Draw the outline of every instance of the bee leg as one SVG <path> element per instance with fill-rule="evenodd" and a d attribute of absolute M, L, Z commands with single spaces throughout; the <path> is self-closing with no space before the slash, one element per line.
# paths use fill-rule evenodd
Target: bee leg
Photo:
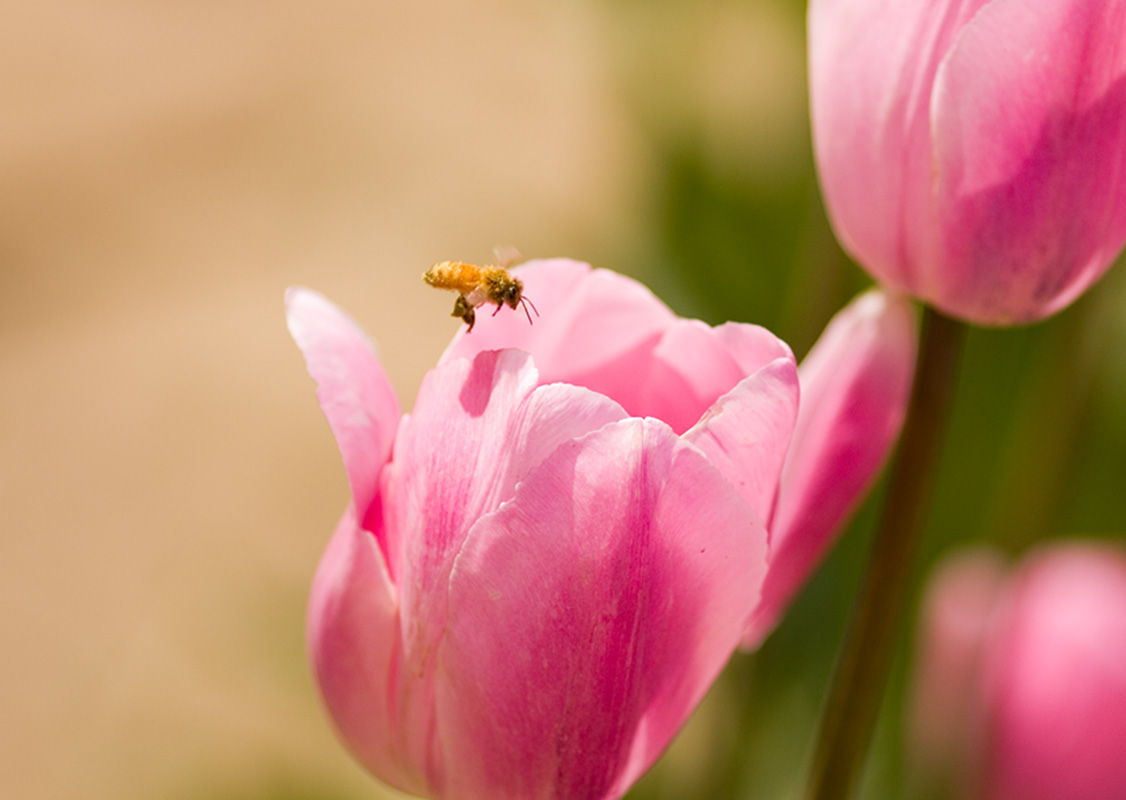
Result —
<path fill-rule="evenodd" d="M 468 326 L 467 332 L 471 332 L 475 322 L 475 310 L 467 301 L 464 295 L 459 295 L 455 302 L 453 311 L 450 316 L 459 318 L 466 322 Z"/>

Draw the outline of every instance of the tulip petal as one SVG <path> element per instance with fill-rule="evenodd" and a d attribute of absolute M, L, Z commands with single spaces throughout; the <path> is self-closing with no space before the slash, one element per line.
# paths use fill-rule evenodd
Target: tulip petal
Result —
<path fill-rule="evenodd" d="M 588 264 L 562 259 L 531 261 L 512 271 L 525 284 L 524 294 L 534 300 L 539 313 L 531 326 L 523 315 L 503 313 L 494 318 L 481 314 L 472 334 L 460 330 L 441 358 L 442 363 L 454 358 L 470 357 L 483 350 L 513 347 L 533 354 L 543 384 L 558 381 L 582 385 L 618 400 L 621 388 L 630 387 L 639 365 L 644 364 L 661 334 L 677 317 L 641 283 L 607 270 L 592 270 Z"/>
<path fill-rule="evenodd" d="M 437 703 L 446 758 L 459 769 L 450 775 L 450 796 L 467 799 L 618 798 L 667 745 L 731 653 L 757 595 L 764 571 L 765 531 L 755 515 L 704 457 L 658 421 L 628 418 L 555 450 L 517 489 L 515 499 L 475 525 L 451 577 L 449 627 L 440 651 Z"/>
<path fill-rule="evenodd" d="M 745 502 L 764 519 L 769 518 L 776 496 L 779 479 L 798 413 L 799 393 L 798 377 L 792 354 L 774 361 L 743 380 L 721 397 L 683 437 L 702 450 L 711 462 L 728 480 Z"/>
<path fill-rule="evenodd" d="M 403 421 L 388 479 L 387 532 L 395 538 L 384 543 L 391 574 L 400 592 L 402 624 L 411 668 L 422 673 L 445 624 L 448 573 L 471 525 L 512 497 L 517 483 L 559 445 L 625 416 L 625 412 L 610 400 L 589 390 L 563 384 L 536 387 L 537 373 L 529 354 L 514 350 L 480 352 L 473 360 L 458 359 L 445 362 L 424 378 L 413 413 Z"/>
<path fill-rule="evenodd" d="M 811 0 L 808 14 L 812 131 L 822 189 L 835 232 L 845 249 L 883 282 L 918 294 L 927 278 L 922 261 L 927 247 L 932 162 L 930 156 L 930 92 L 936 70 L 958 30 L 987 0 L 954 0 L 948 3 L 922 0 Z"/>
<path fill-rule="evenodd" d="M 530 262 L 512 271 L 525 283 L 525 294 L 536 293 L 541 314 L 532 327 L 516 317 L 456 336 L 441 360 L 470 356 L 490 348 L 515 347 L 533 353 L 542 383 L 561 381 L 589 388 L 614 399 L 632 416 L 653 416 L 666 422 L 679 434 L 695 424 L 706 409 L 740 380 L 776 358 L 790 354 L 785 344 L 761 327 L 734 323 L 712 328 L 698 321 L 679 319 L 644 286 L 621 275 L 563 259 Z"/>
<path fill-rule="evenodd" d="M 307 369 L 317 384 L 317 397 L 340 449 L 357 514 L 363 523 L 376 497 L 380 470 L 389 457 L 400 415 L 396 396 L 371 344 L 362 331 L 338 308 L 319 294 L 308 289 L 292 287 L 286 293 L 288 327 L 306 361 Z"/>
<path fill-rule="evenodd" d="M 678 433 L 683 433 L 699 421 L 704 412 L 748 375 L 779 358 L 793 358 L 789 348 L 766 329 L 753 325 L 730 323 L 715 329 L 697 320 L 677 320 L 667 328 L 651 355 L 646 373 L 639 374 L 633 383 L 633 395 L 618 401 L 634 416 L 653 416 L 667 423 Z"/>
<path fill-rule="evenodd" d="M 401 667 L 397 643 L 399 628 L 395 593 L 374 536 L 360 527 L 350 506 L 332 537 L 315 575 L 307 617 L 307 639 L 311 664 L 325 703 L 344 741 L 356 758 L 381 779 L 408 792 L 421 793 L 427 788 L 416 766 L 426 762 L 407 742 L 411 737 L 399 716 L 396 686 Z"/>
<path fill-rule="evenodd" d="M 734 360 L 743 376 L 748 376 L 779 358 L 793 359 L 793 353 L 787 344 L 765 328 L 757 325 L 733 322 L 727 322 L 712 329 L 714 336 L 722 343 L 725 350 Z"/>
<path fill-rule="evenodd" d="M 917 336 L 913 308 L 907 300 L 874 290 L 861 295 L 835 317 L 799 368 L 802 396 L 792 443 L 786 457 L 777 505 L 769 523 L 771 542 L 771 568 L 764 585 L 763 600 L 743 647 L 756 648 L 773 628 L 794 594 L 803 585 L 833 539 L 876 478 L 899 434 L 909 401 L 917 352 Z"/>
<path fill-rule="evenodd" d="M 936 258 L 934 303 L 950 312 L 988 323 L 1028 322 L 1047 315 L 1070 303 L 1108 268 L 1126 238 L 1126 0 L 1038 0 L 1033 14 L 1025 0 L 993 0 L 963 28 L 936 77 L 933 105 L 933 141 L 939 228 L 948 234 Z"/>

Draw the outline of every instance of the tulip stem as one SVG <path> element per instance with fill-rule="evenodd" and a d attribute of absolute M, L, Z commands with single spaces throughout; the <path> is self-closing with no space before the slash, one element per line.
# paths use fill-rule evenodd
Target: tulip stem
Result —
<path fill-rule="evenodd" d="M 891 474 L 882 517 L 874 539 L 868 566 L 825 705 L 805 798 L 809 800 L 845 800 L 856 791 L 873 734 L 902 626 L 907 589 L 915 555 L 924 525 L 926 510 L 951 401 L 965 326 L 926 307 L 923 314 L 920 354 L 911 400 Z"/>

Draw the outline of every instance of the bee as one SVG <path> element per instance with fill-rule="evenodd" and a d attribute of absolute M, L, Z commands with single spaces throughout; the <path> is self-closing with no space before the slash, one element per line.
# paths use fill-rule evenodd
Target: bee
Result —
<path fill-rule="evenodd" d="M 475 321 L 475 309 L 489 301 L 497 306 L 494 316 L 506 305 L 514 309 L 519 305 L 524 309 L 531 325 L 532 319 L 529 307 L 539 316 L 537 308 L 523 293 L 523 282 L 512 277 L 503 266 L 495 265 L 480 266 L 460 261 L 444 261 L 434 265 L 422 276 L 426 283 L 437 288 L 457 291 L 458 295 L 451 316 L 462 319 L 468 326 L 467 333 L 472 331 Z"/>

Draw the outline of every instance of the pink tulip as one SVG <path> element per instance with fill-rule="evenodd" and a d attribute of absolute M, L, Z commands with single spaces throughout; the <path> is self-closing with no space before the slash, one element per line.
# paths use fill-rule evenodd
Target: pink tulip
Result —
<path fill-rule="evenodd" d="M 1029 557 L 1013 575 L 1005 576 L 991 554 L 975 553 L 952 562 L 939 571 L 928 597 L 922 671 L 918 683 L 917 728 L 925 734 L 946 726 L 942 741 L 961 766 L 966 796 L 1000 800 L 1115 800 L 1126 795 L 1126 555 L 1108 546 L 1092 544 L 1058 544 Z M 957 739 L 974 744 L 972 748 L 948 746 Z M 918 741 L 925 748 L 936 741 L 929 734 Z M 927 719 L 940 709 L 940 719 Z M 932 661 L 948 669 L 932 669 Z"/>
<path fill-rule="evenodd" d="M 318 385 L 318 396 L 343 455 L 353 499 L 328 547 L 314 582 L 308 624 L 310 658 L 328 708 L 350 750 L 372 773 L 400 789 L 436 798 L 618 798 L 661 753 L 745 634 L 763 595 L 769 547 L 765 524 L 774 508 L 798 413 L 798 374 L 786 344 L 758 326 L 730 323 L 715 328 L 675 316 L 639 283 L 574 262 L 559 260 L 528 263 L 517 271 L 540 313 L 533 326 L 517 314 L 481 315 L 471 335 L 461 330 L 421 387 L 412 413 L 401 418 L 387 379 L 364 336 L 340 311 L 310 290 L 291 290 L 287 298 L 290 328 Z M 839 455 L 832 429 L 809 424 L 806 452 Z M 832 499 L 865 482 L 846 478 L 842 488 L 822 487 Z M 864 418 L 826 401 L 827 416 Z M 811 501 L 812 489 L 804 489 L 787 502 Z M 867 319 L 880 301 L 865 301 Z"/>
<path fill-rule="evenodd" d="M 811 0 L 809 14 L 811 99 L 815 150 L 829 215 L 845 249 L 881 281 L 927 301 L 948 314 L 982 324 L 1001 325 L 1035 321 L 1067 306 L 1109 267 L 1126 237 L 1126 0 Z"/>

